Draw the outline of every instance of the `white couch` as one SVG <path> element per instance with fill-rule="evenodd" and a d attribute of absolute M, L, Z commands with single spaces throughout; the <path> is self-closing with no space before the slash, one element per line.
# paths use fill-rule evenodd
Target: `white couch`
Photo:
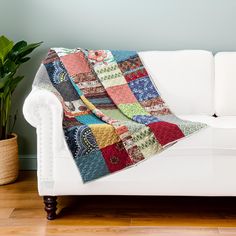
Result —
<path fill-rule="evenodd" d="M 139 52 L 140 56 L 154 82 L 157 86 L 162 96 L 175 114 L 184 119 L 207 123 L 209 127 L 177 143 L 167 150 L 136 166 L 85 184 L 83 184 L 78 170 L 65 141 L 62 129 L 62 106 L 53 93 L 33 87 L 24 104 L 23 110 L 26 120 L 37 129 L 37 138 L 38 188 L 40 196 L 49 196 L 45 200 L 46 208 L 49 214 L 48 218 L 54 218 L 53 212 L 55 208 L 54 201 L 50 196 L 70 195 L 173 195 L 196 196 L 236 196 L 236 53 L 230 52 L 217 53 L 214 57 L 211 52 L 199 50 L 185 50 L 183 51 L 155 51 Z"/>

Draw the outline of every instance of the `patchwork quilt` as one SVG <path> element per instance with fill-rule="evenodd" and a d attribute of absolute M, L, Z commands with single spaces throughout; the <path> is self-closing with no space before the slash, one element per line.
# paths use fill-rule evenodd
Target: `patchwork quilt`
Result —
<path fill-rule="evenodd" d="M 182 120 L 175 116 L 163 100 L 138 55 L 136 51 L 106 50 L 99 50 L 52 48 L 42 63 L 34 81 L 34 86 L 51 91 L 57 96 L 63 107 L 63 128 L 66 141 L 81 175 L 83 182 L 90 181 L 109 174 L 135 165 L 161 151 L 177 141 L 207 126 L 201 123 Z"/>

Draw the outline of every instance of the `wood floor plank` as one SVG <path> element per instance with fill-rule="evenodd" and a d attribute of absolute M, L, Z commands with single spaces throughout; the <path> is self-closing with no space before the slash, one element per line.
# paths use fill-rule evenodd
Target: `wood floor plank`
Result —
<path fill-rule="evenodd" d="M 8 226 L 1 228 L 3 235 L 34 236 L 57 236 L 61 235 L 66 236 L 95 236 L 93 235 L 100 236 L 128 236 L 126 235 L 133 236 L 143 235 L 152 236 L 186 236 L 224 236 L 224 234 L 219 234 L 218 230 L 213 228 L 189 228 L 153 227 L 113 227 L 109 226 L 105 227 L 101 227 L 95 226 L 91 227 L 81 226 L 50 226 L 44 227 L 40 226 L 32 227 L 18 226 L 13 229 Z"/>
<path fill-rule="evenodd" d="M 1 219 L 0 222 L 0 231 L 3 226 L 20 227 L 25 227 L 30 226 L 28 227 L 39 226 L 46 226 L 48 222 L 46 219 L 47 218 L 27 218 L 19 219 L 10 218 L 6 219 Z"/>
<path fill-rule="evenodd" d="M 70 227 L 56 227 L 58 228 L 49 227 L 47 230 L 47 235 L 64 235 L 73 236 L 77 235 L 90 236 L 95 236 L 93 235 L 100 236 L 135 236 L 140 235 L 157 236 L 219 236 L 218 230 L 213 228 L 188 228 L 154 227 L 81 227 L 74 226 Z"/>
<path fill-rule="evenodd" d="M 26 226 L 14 226 L 16 227 L 9 226 L 5 226 L 1 227 L 0 231 L 0 235 L 5 236 L 38 236 L 42 236 L 47 235 L 46 231 L 46 227 L 42 226 L 41 227 L 36 225 L 32 227 Z"/>
<path fill-rule="evenodd" d="M 21 208 L 23 206 L 28 209 L 36 207 L 38 208 L 43 207 L 42 201 L 41 199 L 37 200 L 39 199 L 30 199 L 30 197 L 27 198 L 29 199 L 24 199 L 20 200 L 16 199 L 10 200 L 1 200 L 0 203 L 0 208 L 6 207 L 9 208 Z"/>
<path fill-rule="evenodd" d="M 236 227 L 219 227 L 218 230 L 219 230 L 219 234 L 222 236 L 222 235 L 231 236 L 235 236 L 236 234 Z"/>
<path fill-rule="evenodd" d="M 147 218 L 143 218 L 139 218 L 131 219 L 131 225 L 134 226 L 138 226 L 142 225 L 149 226 L 187 226 L 185 227 L 191 226 L 200 227 L 198 226 L 205 227 L 231 227 L 235 227 L 236 225 L 236 220 L 219 219 L 215 218 L 215 219 L 208 218 L 202 219 L 198 218 L 167 218 L 163 217 Z"/>
<path fill-rule="evenodd" d="M 9 218 L 12 213 L 14 209 L 15 208 L 0 208 L 0 219 L 2 219 Z"/>
<path fill-rule="evenodd" d="M 46 214 L 42 208 L 42 207 L 40 208 L 31 208 L 30 210 L 26 208 L 15 208 L 10 215 L 10 218 L 16 218 L 20 219 L 27 218 L 31 219 L 34 218 L 38 218 L 42 219 L 46 217 Z"/>
<path fill-rule="evenodd" d="M 229 236 L 236 235 L 236 199 L 232 198 L 168 197 L 100 196 L 63 196 L 58 198 L 58 219 L 51 221 L 46 220 L 42 198 L 38 196 L 37 187 L 36 173 L 32 171 L 20 172 L 19 178 L 15 184 L 5 185 L 0 187 L 0 235 L 9 236 L 9 235 L 36 236 L 40 235 L 65 236 L 81 235 L 86 236 L 94 235 L 99 236 L 135 235 L 182 236 Z"/>

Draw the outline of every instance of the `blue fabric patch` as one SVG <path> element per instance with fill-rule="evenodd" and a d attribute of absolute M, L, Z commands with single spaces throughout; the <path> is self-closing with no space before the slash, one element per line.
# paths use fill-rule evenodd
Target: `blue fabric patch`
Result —
<path fill-rule="evenodd" d="M 137 116 L 133 116 L 132 119 L 137 122 L 143 124 L 147 125 L 151 123 L 159 122 L 160 121 L 157 117 L 148 115 L 135 115 Z"/>
<path fill-rule="evenodd" d="M 74 86 L 71 82 L 70 78 L 64 67 L 64 65 L 60 62 L 62 61 L 57 60 L 44 65 L 48 73 L 50 80 L 54 86 L 58 91 L 65 101 L 71 101 L 78 100 L 80 97 Z"/>
<path fill-rule="evenodd" d="M 102 124 L 106 123 L 104 122 L 97 117 L 96 115 L 92 114 L 88 114 L 84 115 L 78 116 L 75 117 L 77 121 L 78 120 L 81 123 L 86 125 L 93 124 Z"/>
<path fill-rule="evenodd" d="M 114 104 L 112 100 L 108 97 L 103 97 L 105 98 L 89 98 L 89 101 L 95 105 L 96 107 L 96 105 L 105 104 Z"/>
<path fill-rule="evenodd" d="M 111 50 L 111 52 L 113 56 L 117 63 L 123 61 L 124 61 L 130 58 L 130 57 L 134 57 L 137 56 L 137 52 L 135 51 L 129 51 L 115 50 Z"/>
<path fill-rule="evenodd" d="M 94 136 L 90 128 L 85 125 L 80 126 L 75 126 L 70 128 L 64 129 L 65 136 L 68 146 L 72 153 L 76 164 L 79 170 L 81 175 L 84 182 L 90 181 L 105 175 L 109 173 L 107 166 L 100 150 L 97 144 Z"/>
<path fill-rule="evenodd" d="M 58 60 L 51 62 L 47 64 L 45 64 L 46 69 L 50 78 L 52 83 L 55 84 L 60 84 L 62 82 L 67 81 L 69 80 L 69 76 L 65 69 L 63 64 Z"/>
<path fill-rule="evenodd" d="M 83 182 L 87 182 L 98 178 L 103 176 L 109 174 L 109 171 L 106 164 L 104 159 L 100 150 L 95 150 L 87 155 L 75 157 L 75 161 L 79 169 Z"/>
<path fill-rule="evenodd" d="M 152 83 L 149 77 L 143 77 L 129 82 L 128 84 L 129 86 L 136 98 L 139 102 L 147 100 L 158 97 L 159 95 Z"/>
<path fill-rule="evenodd" d="M 83 92 L 79 89 L 78 84 L 77 86 L 71 77 L 69 77 L 71 82 L 71 83 L 78 94 L 80 96 L 84 95 L 83 94 Z"/>
<path fill-rule="evenodd" d="M 90 128 L 86 125 L 83 125 L 79 126 L 75 126 L 65 129 L 64 130 L 65 135 L 67 143 L 75 159 L 76 158 L 80 156 L 87 155 L 94 150 L 99 150 L 99 148 L 96 142 L 96 140 Z"/>

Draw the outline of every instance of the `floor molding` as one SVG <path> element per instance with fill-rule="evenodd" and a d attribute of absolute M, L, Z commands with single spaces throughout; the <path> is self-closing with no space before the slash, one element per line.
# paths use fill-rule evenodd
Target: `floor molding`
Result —
<path fill-rule="evenodd" d="M 19 155 L 20 169 L 21 170 L 37 170 L 37 161 L 36 154 L 28 154 L 26 155 Z"/>

